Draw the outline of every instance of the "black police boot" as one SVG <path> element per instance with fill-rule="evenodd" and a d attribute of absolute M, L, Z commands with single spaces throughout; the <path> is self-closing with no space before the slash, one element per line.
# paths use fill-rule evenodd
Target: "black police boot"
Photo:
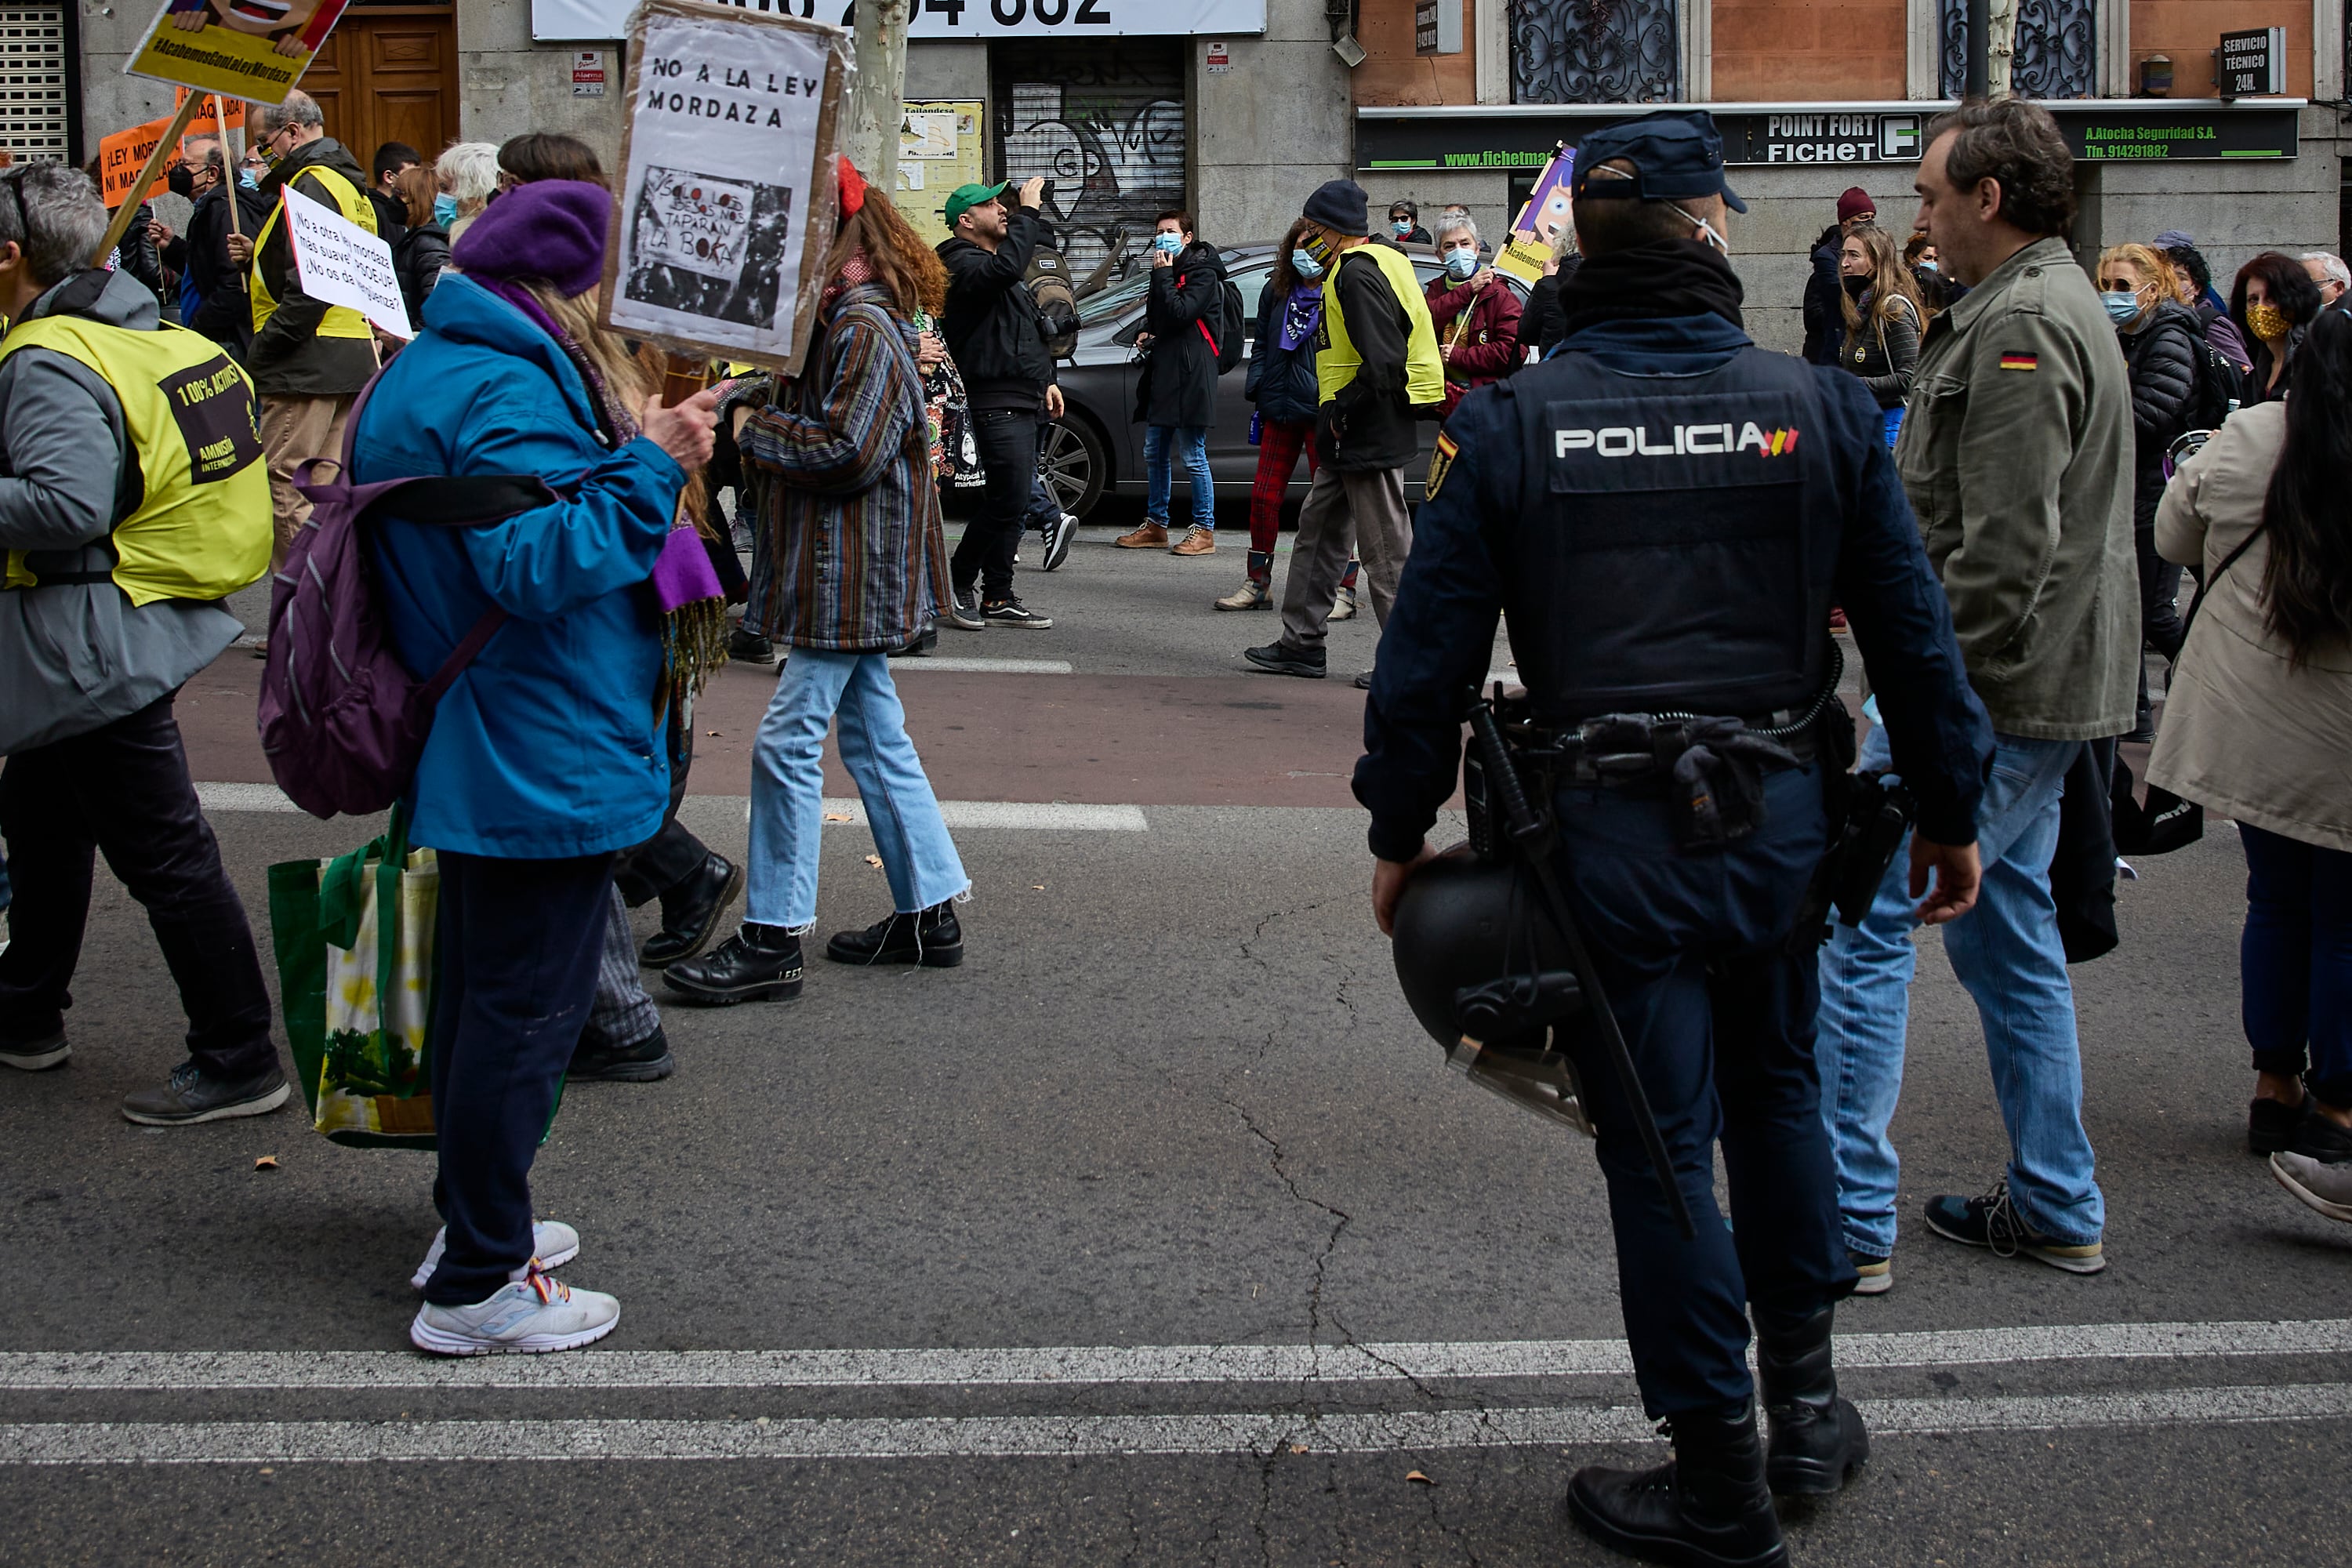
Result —
<path fill-rule="evenodd" d="M 1760 1321 L 1757 1324 L 1759 1366 L 1769 1433 L 1765 1471 L 1771 1492 L 1781 1495 L 1824 1496 L 1837 1492 L 1869 1457 L 1868 1436 L 1857 1409 L 1839 1394 L 1832 1362 L 1832 1308 L 1825 1308 L 1792 1328 L 1769 1331 Z"/>
<path fill-rule="evenodd" d="M 1565 1500 L 1566 1510 L 1585 1531 L 1612 1550 L 1647 1561 L 1713 1568 L 1786 1568 L 1786 1544 L 1766 1481 L 1752 1402 L 1736 1412 L 1679 1414 L 1670 1424 L 1675 1458 L 1646 1472 L 1588 1467 L 1572 1477 Z"/>
<path fill-rule="evenodd" d="M 714 852 L 688 877 L 662 896 L 663 928 L 645 942 L 640 954 L 642 965 L 658 970 L 701 952 L 715 934 L 720 916 L 740 891 L 744 878 L 743 868 Z"/>
<path fill-rule="evenodd" d="M 730 1005 L 740 1001 L 796 998 L 803 989 L 802 940 L 785 928 L 746 921 L 740 931 L 708 956 L 673 963 L 662 973 L 666 984 L 693 1002 Z"/>
<path fill-rule="evenodd" d="M 824 955 L 832 961 L 852 964 L 917 963 L 933 968 L 960 966 L 965 954 L 962 939 L 951 900 L 915 913 L 897 913 L 862 931 L 840 932 L 829 940 Z"/>

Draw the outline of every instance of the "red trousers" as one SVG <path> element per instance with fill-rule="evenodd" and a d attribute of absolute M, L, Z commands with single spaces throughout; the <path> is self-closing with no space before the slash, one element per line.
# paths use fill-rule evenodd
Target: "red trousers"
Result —
<path fill-rule="evenodd" d="M 1312 440 L 1314 427 L 1311 422 L 1286 422 L 1261 421 L 1259 454 L 1250 502 L 1250 551 L 1262 554 L 1274 550 L 1278 529 L 1279 511 L 1298 458 L 1304 453 L 1310 479 L 1318 468 Z"/>

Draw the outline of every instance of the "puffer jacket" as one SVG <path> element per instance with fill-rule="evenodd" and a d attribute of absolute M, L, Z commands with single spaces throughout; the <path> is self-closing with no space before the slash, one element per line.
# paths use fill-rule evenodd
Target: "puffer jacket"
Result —
<path fill-rule="evenodd" d="M 1322 310 L 1320 285 L 1302 284 L 1290 300 L 1281 299 L 1272 288 L 1263 289 L 1244 392 L 1265 422 L 1279 424 L 1312 424 L 1317 415 L 1316 342 Z M 1286 351 L 1281 345 L 1285 312 L 1294 300 L 1305 314 L 1303 329 L 1295 346 Z"/>
<path fill-rule="evenodd" d="M 1153 266 L 1149 275 L 1144 329 L 1150 336 L 1146 363 L 1138 383 L 1134 420 L 1149 426 L 1207 428 L 1215 423 L 1217 341 L 1222 335 L 1223 273 L 1215 249 L 1198 241 L 1181 250 L 1169 267 Z"/>
<path fill-rule="evenodd" d="M 2117 334 L 2129 369 L 2135 441 L 2134 512 L 2136 527 L 2151 525 L 2166 484 L 2162 463 L 2169 445 L 2187 429 L 2197 390 L 2199 331 L 2195 316 L 2187 307 L 2165 300 L 2139 330 Z"/>
<path fill-rule="evenodd" d="M 1907 398 L 1919 355 L 1922 332 L 1920 321 L 1906 299 L 1899 300 L 1892 313 L 1881 316 L 1874 309 L 1874 301 L 1866 296 L 1857 303 L 1864 318 L 1859 327 L 1846 336 L 1836 363 L 1860 378 L 1882 411 L 1902 407 Z"/>
<path fill-rule="evenodd" d="M 286 223 L 271 225 L 268 239 L 254 258 L 253 268 L 277 304 L 273 315 L 252 338 L 247 361 L 256 385 L 264 397 L 349 396 L 364 386 L 378 368 L 373 344 L 365 337 L 320 337 L 316 332 L 330 306 L 303 293 L 293 262 Z M 334 139 L 322 137 L 292 149 L 260 182 L 259 193 L 267 207 L 279 205 L 279 191 L 290 185 L 334 211 L 340 211 L 333 192 L 309 172 L 324 166 L 341 175 L 364 194 L 370 182 L 349 151 Z"/>
<path fill-rule="evenodd" d="M 612 448 L 604 441 L 586 383 L 553 337 L 468 277 L 446 276 L 425 304 L 425 331 L 385 368 L 355 431 L 354 483 L 415 476 L 536 474 L 565 498 L 489 526 L 455 528 L 387 520 L 371 531 L 380 594 L 397 658 L 414 678 L 427 678 L 494 605 L 511 615 L 439 701 L 409 798 L 415 843 L 505 859 L 563 858 L 619 850 L 657 832 L 669 803 L 668 744 L 653 700 L 662 676 L 661 615 L 648 579 L 677 514 L 686 473 L 658 445 L 641 436 Z"/>
<path fill-rule="evenodd" d="M 1499 275 L 1490 277 L 1483 287 L 1473 289 L 1466 283 L 1455 285 L 1443 273 L 1424 286 L 1424 297 L 1442 353 L 1451 343 L 1444 365 L 1444 414 L 1450 416 L 1468 391 L 1508 376 L 1523 357 L 1518 340 L 1522 307 L 1519 299 Z"/>
<path fill-rule="evenodd" d="M 394 262 L 411 321 L 421 326 L 423 308 L 445 269 L 450 265 L 451 243 L 445 228 L 436 223 L 404 227 L 391 246 Z"/>

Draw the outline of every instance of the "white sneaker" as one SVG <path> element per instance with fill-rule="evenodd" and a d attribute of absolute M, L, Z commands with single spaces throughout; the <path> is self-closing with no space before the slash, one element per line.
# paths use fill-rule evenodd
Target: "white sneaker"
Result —
<path fill-rule="evenodd" d="M 534 1259 L 541 1269 L 551 1271 L 573 1259 L 579 1252 L 580 1237 L 574 1228 L 557 1221 L 534 1221 L 533 1227 Z M 423 1261 L 409 1281 L 413 1290 L 423 1290 L 445 1253 L 446 1226 L 438 1229 Z"/>
<path fill-rule="evenodd" d="M 417 1348 L 436 1354 L 459 1356 L 501 1353 L 543 1353 L 580 1348 L 606 1336 L 619 1322 L 619 1301 L 609 1294 L 572 1289 L 533 1268 L 523 1280 L 510 1282 L 481 1303 L 450 1308 L 425 1302 L 412 1323 L 409 1338 Z"/>

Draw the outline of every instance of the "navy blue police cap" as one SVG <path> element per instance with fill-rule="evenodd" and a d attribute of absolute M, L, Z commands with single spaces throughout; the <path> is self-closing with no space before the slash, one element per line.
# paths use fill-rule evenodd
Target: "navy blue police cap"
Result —
<path fill-rule="evenodd" d="M 1575 199 L 1610 197 L 1675 201 L 1720 195 L 1731 211 L 1746 214 L 1748 208 L 1725 178 L 1721 137 L 1710 114 L 1703 110 L 1660 110 L 1587 134 L 1578 143 L 1572 193 Z M 1593 177 L 1601 163 L 1622 159 L 1633 166 L 1632 178 Z"/>

